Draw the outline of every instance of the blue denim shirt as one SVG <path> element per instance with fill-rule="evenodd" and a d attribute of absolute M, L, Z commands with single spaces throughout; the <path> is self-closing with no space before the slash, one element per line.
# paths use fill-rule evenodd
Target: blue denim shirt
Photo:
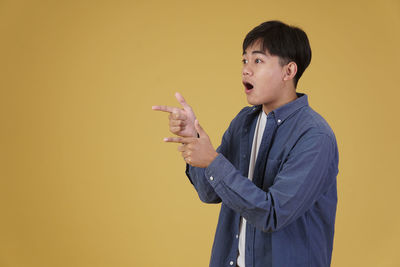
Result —
<path fill-rule="evenodd" d="M 263 168 L 261 179 L 247 179 L 252 142 L 258 115 L 262 110 L 262 106 L 244 107 L 233 120 L 223 136 L 221 145 L 217 148 L 218 156 L 207 168 L 199 168 L 187 165 L 186 173 L 202 201 L 208 203 L 222 203 L 211 256 L 210 267 L 236 266 L 238 252 L 238 241 L 240 215 L 247 219 L 245 256 L 246 267 L 330 267 L 333 244 L 337 197 L 338 151 L 335 135 L 326 121 L 308 105 L 307 94 L 297 93 L 298 98 L 270 112 L 267 118 L 275 120 L 277 126 L 273 133 L 265 131 L 263 135 L 274 134 L 261 164 L 256 164 L 256 168 Z"/>

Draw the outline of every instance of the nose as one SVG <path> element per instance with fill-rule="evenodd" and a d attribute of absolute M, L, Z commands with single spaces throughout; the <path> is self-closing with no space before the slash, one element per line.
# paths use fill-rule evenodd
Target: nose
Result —
<path fill-rule="evenodd" d="M 242 69 L 242 76 L 251 76 L 252 74 L 252 72 L 248 65 L 244 65 Z"/>

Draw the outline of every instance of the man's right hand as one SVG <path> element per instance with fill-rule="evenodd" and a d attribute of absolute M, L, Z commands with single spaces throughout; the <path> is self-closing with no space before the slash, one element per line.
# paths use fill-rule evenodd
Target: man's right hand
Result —
<path fill-rule="evenodd" d="M 172 133 L 184 137 L 197 137 L 197 132 L 195 128 L 195 123 L 196 117 L 192 109 L 186 102 L 182 95 L 180 93 L 176 93 L 175 96 L 179 103 L 181 104 L 182 108 L 166 106 L 152 106 L 153 110 L 166 112 L 170 113 L 168 119 L 169 117 L 169 128 Z"/>

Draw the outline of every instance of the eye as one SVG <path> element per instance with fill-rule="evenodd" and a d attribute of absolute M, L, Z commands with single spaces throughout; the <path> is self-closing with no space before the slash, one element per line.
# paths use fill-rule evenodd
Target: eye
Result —
<path fill-rule="evenodd" d="M 262 60 L 257 58 L 255 61 L 255 63 L 261 63 L 262 61 Z"/>
<path fill-rule="evenodd" d="M 242 63 L 245 64 L 249 63 L 248 62 L 246 59 L 242 59 Z"/>

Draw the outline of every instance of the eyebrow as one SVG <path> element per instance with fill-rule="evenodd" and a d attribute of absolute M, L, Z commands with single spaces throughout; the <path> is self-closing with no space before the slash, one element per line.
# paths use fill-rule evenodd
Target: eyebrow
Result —
<path fill-rule="evenodd" d="M 256 50 L 257 51 L 252 51 L 252 54 L 262 54 L 266 56 L 266 53 L 262 51 Z M 248 52 L 243 52 L 243 54 L 242 55 L 248 54 L 246 53 Z"/>

